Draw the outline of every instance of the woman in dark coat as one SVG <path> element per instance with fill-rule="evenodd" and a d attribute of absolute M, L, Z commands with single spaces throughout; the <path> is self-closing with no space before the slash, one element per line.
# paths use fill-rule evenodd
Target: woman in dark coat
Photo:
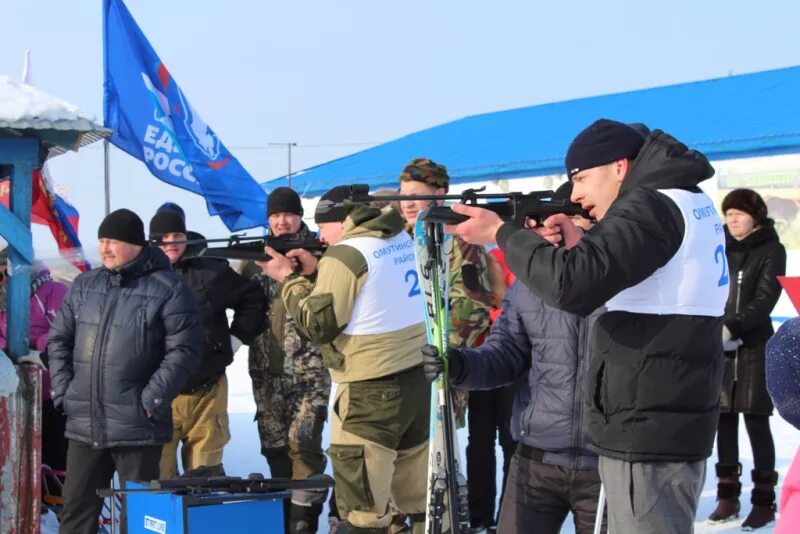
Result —
<path fill-rule="evenodd" d="M 766 388 L 765 369 L 765 345 L 774 332 L 770 314 L 780 295 L 781 289 L 777 277 L 785 274 L 786 253 L 774 228 L 773 221 L 767 217 L 767 206 L 758 193 L 748 189 L 738 189 L 730 192 L 723 201 L 722 210 L 725 218 L 726 248 L 730 280 L 730 294 L 726 305 L 723 334 L 725 353 L 725 367 L 720 402 L 721 409 L 717 440 L 719 462 L 716 466 L 718 481 L 718 506 L 708 519 L 710 523 L 719 523 L 739 518 L 739 496 L 741 492 L 738 435 L 739 414 L 743 414 L 754 457 L 754 468 L 751 474 L 754 487 L 751 498 L 752 510 L 742 525 L 744 530 L 754 530 L 774 521 L 776 473 L 774 443 L 769 424 L 773 406 Z"/>

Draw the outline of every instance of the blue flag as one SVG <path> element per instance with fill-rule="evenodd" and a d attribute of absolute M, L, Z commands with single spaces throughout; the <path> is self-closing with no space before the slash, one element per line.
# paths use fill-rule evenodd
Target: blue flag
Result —
<path fill-rule="evenodd" d="M 231 231 L 266 225 L 266 193 L 225 147 L 213 131 L 199 116 L 157 55 L 121 0 L 104 0 L 104 125 L 115 132 L 109 142 L 146 164 L 151 173 L 161 180 L 203 196 L 210 214 L 219 216 Z"/>

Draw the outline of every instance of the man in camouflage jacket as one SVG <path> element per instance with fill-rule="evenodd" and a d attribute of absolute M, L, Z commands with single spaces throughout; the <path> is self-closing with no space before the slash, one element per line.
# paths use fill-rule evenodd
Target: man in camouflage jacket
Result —
<path fill-rule="evenodd" d="M 261 284 L 268 304 L 266 330 L 251 343 L 249 350 L 249 368 L 257 410 L 256 417 L 261 444 L 261 451 L 267 460 L 272 477 L 291 478 L 300 480 L 325 472 L 326 461 L 321 442 L 323 429 L 327 416 L 331 382 L 329 373 L 323 365 L 319 346 L 312 343 L 299 330 L 295 321 L 287 311 L 281 296 L 282 284 L 267 277 L 259 267 L 252 263 L 245 267 L 245 273 Z M 273 190 L 268 199 L 268 215 L 271 234 L 278 235 L 298 233 L 309 234 L 309 230 L 301 218 L 303 211 L 299 196 L 293 190 L 284 187 Z M 314 493 L 299 493 L 292 498 L 289 514 L 289 533 L 315 533 L 325 494 L 318 495 L 309 503 L 304 498 Z"/>
<path fill-rule="evenodd" d="M 337 384 L 332 413 L 330 456 L 335 480 L 336 503 L 342 519 L 339 532 L 351 534 L 386 534 L 394 508 L 410 516 L 413 534 L 424 533 L 431 389 L 422 372 L 420 349 L 426 340 L 421 292 L 415 291 L 413 242 L 404 230 L 404 221 L 397 212 L 347 202 L 349 186 L 339 186 L 322 196 L 314 215 L 322 238 L 329 246 L 319 263 L 306 251 L 292 250 L 284 256 L 267 249 L 272 260 L 259 264 L 269 276 L 283 283 L 282 294 L 287 309 L 305 334 L 321 345 L 324 363 Z M 315 283 L 296 273 L 289 261 L 293 259 L 300 262 L 305 273 L 317 271 Z"/>

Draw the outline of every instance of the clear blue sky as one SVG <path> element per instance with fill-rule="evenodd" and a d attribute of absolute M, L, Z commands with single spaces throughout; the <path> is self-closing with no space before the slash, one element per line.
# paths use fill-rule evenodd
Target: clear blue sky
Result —
<path fill-rule="evenodd" d="M 643 1 L 421 1 L 250 1 L 128 0 L 130 11 L 195 108 L 259 182 L 286 173 L 286 149 L 260 148 L 271 142 L 296 141 L 293 167 L 298 170 L 366 147 L 349 144 L 382 142 L 447 121 L 477 113 L 795 65 L 800 62 L 797 28 L 800 5 L 796 0 L 647 2 Z M 18 77 L 25 49 L 32 50 L 33 85 L 71 101 L 102 120 L 102 1 L 3 0 L 0 10 L 0 73 Z M 201 198 L 168 186 L 150 176 L 143 164 L 112 148 L 112 208 L 131 207 L 147 222 L 160 202 L 173 199 L 188 209 L 190 226 L 212 236 L 226 235 L 224 225 L 208 218 Z M 69 199 L 81 212 L 81 237 L 90 252 L 94 252 L 97 226 L 103 215 L 103 153 L 98 146 L 57 158 L 50 163 L 55 180 L 69 189 Z M 38 250 L 53 250 L 47 232 L 34 233 Z"/>

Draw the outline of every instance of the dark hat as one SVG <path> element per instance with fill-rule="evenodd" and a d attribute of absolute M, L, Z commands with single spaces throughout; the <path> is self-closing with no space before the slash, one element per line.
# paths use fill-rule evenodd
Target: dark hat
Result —
<path fill-rule="evenodd" d="M 599 119 L 578 134 L 569 146 L 565 160 L 567 174 L 570 179 L 580 171 L 608 164 L 621 159 L 634 159 L 644 143 L 644 137 L 635 129 L 628 125 L 619 122 L 606 119 Z"/>
<path fill-rule="evenodd" d="M 554 193 L 552 197 L 552 201 L 562 201 L 571 202 L 570 198 L 573 190 L 573 184 L 571 181 L 567 181 L 558 188 Z"/>
<path fill-rule="evenodd" d="M 446 167 L 427 158 L 416 158 L 405 166 L 400 176 L 400 181 L 419 181 L 438 188 L 441 187 L 447 190 L 449 186 L 449 176 Z"/>
<path fill-rule="evenodd" d="M 629 126 L 638 132 L 643 138 L 647 138 L 650 135 L 651 131 L 649 127 L 643 123 L 639 122 L 634 123 L 630 123 Z"/>
<path fill-rule="evenodd" d="M 303 216 L 303 209 L 300 197 L 295 191 L 288 187 L 278 187 L 269 194 L 267 202 L 267 217 L 276 213 L 290 213 Z"/>
<path fill-rule="evenodd" d="M 386 196 L 390 196 L 399 195 L 398 191 L 391 189 L 380 189 L 371 194 L 376 199 L 369 203 L 370 206 L 375 208 L 382 209 L 389 206 L 399 213 L 401 212 L 399 202 L 400 201 L 380 200 L 379 197 Z"/>
<path fill-rule="evenodd" d="M 185 213 L 182 207 L 176 203 L 172 202 L 165 202 L 156 210 L 156 214 L 163 211 L 172 211 L 179 214 L 181 218 L 185 221 L 186 220 Z"/>
<path fill-rule="evenodd" d="M 768 214 L 767 205 L 758 193 L 750 189 L 743 189 L 736 189 L 727 194 L 722 203 L 722 210 L 723 214 L 730 209 L 734 209 L 742 211 L 750 215 L 755 221 L 757 225 L 762 225 L 766 222 Z"/>
<path fill-rule="evenodd" d="M 349 201 L 351 186 L 336 186 L 323 194 L 315 209 L 314 219 L 317 224 L 329 222 L 340 222 L 345 220 L 353 204 Z"/>
<path fill-rule="evenodd" d="M 103 219 L 98 229 L 98 239 L 112 239 L 136 245 L 146 245 L 143 222 L 137 214 L 125 208 L 113 211 Z"/>
<path fill-rule="evenodd" d="M 152 218 L 149 225 L 149 233 L 151 239 L 156 239 L 168 233 L 180 233 L 185 234 L 187 233 L 184 219 L 180 215 L 179 213 L 170 209 L 157 212 Z"/>

